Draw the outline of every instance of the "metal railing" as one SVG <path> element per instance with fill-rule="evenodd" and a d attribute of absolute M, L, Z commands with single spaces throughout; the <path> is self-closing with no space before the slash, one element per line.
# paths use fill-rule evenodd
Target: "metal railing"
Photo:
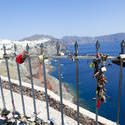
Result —
<path fill-rule="evenodd" d="M 86 60 L 99 60 L 98 56 L 96 54 L 99 53 L 99 43 L 97 40 L 96 45 L 96 53 L 95 56 L 88 56 L 84 55 L 82 56 L 78 55 L 78 46 L 77 41 L 74 46 L 74 50 L 75 50 L 73 55 L 69 55 L 63 56 L 60 54 L 60 45 L 58 42 L 56 46 L 57 48 L 57 55 L 52 56 L 48 56 L 44 55 L 44 47 L 42 43 L 41 46 L 41 55 L 36 55 L 34 56 L 29 54 L 28 57 L 28 61 L 30 76 L 33 99 L 34 113 L 36 116 L 37 117 L 36 103 L 35 99 L 34 88 L 34 84 L 32 70 L 31 62 L 31 58 L 37 58 L 42 55 L 42 59 L 40 59 L 41 65 L 43 66 L 44 82 L 45 91 L 46 105 L 47 115 L 47 119 L 50 120 L 50 116 L 48 100 L 47 87 L 46 69 L 46 66 L 44 60 L 47 59 L 53 58 L 58 59 L 58 66 L 59 82 L 60 100 L 60 108 L 62 125 L 64 125 L 65 124 L 63 112 L 63 98 L 62 89 L 61 72 L 60 63 L 60 59 L 70 59 L 75 61 L 76 67 L 76 86 L 77 110 L 77 124 L 79 125 L 80 123 L 79 114 L 79 59 Z M 7 73 L 9 84 L 11 98 L 13 110 L 15 113 L 15 107 L 13 93 L 12 83 L 11 81 L 9 67 L 8 62 L 9 58 L 18 56 L 16 54 L 16 45 L 14 45 L 14 55 L 12 56 L 8 55 L 6 51 L 6 47 L 7 46 L 3 45 L 4 54 L 5 64 L 6 62 Z M 108 56 L 107 60 L 112 60 L 110 61 L 116 60 L 120 61 L 120 72 L 119 89 L 118 94 L 119 94 L 118 98 L 118 102 L 117 119 L 117 125 L 119 125 L 120 119 L 119 121 L 120 115 L 120 110 L 121 96 L 122 80 L 122 76 L 123 60 L 125 59 L 121 58 L 120 58 Z M 23 92 L 21 77 L 20 72 L 20 67 L 18 63 L 17 62 L 17 67 L 19 83 L 20 90 L 22 102 L 23 112 L 24 116 L 26 116 L 26 111 L 24 99 Z M 1 77 L 0 78 L 0 85 L 2 101 L 3 103 L 3 107 L 6 108 L 6 105 L 4 97 L 2 82 Z M 123 41 L 122 40 L 121 47 L 121 54 L 124 54 L 125 42 Z M 96 107 L 96 118 L 95 116 L 96 125 L 98 125 L 98 110 Z M 29 46 L 27 43 L 26 50 L 28 54 L 29 52 Z M 96 97 L 96 106 L 97 104 L 97 95 Z M 98 65 L 97 63 L 97 67 L 98 69 Z M 96 70 L 98 70 L 97 68 Z"/>

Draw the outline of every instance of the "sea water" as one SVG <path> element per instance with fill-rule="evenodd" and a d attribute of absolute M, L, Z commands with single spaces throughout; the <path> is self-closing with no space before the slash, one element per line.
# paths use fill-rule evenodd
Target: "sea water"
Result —
<path fill-rule="evenodd" d="M 103 104 L 101 104 L 101 106 L 98 111 L 100 116 L 104 116 L 104 117 L 113 121 L 116 121 L 117 115 L 118 95 L 119 77 L 120 67 L 114 64 L 110 61 L 107 61 L 106 65 L 107 71 L 105 74 L 108 82 L 107 83 L 105 86 L 105 87 L 107 90 L 107 94 L 110 98 L 109 100 L 107 97 L 107 102 Z M 92 99 L 96 97 L 96 82 L 94 78 L 93 77 L 93 69 L 91 69 L 89 65 L 91 64 L 92 60 L 79 60 L 79 90 L 80 106 L 81 106 L 86 109 L 90 110 L 90 111 L 95 113 L 96 104 L 95 100 Z M 68 83 L 67 84 L 68 86 L 71 91 L 76 95 L 76 81 L 75 66 L 75 62 L 73 62 L 68 59 L 61 59 L 61 69 L 62 75 L 61 73 L 62 78 L 62 82 Z M 100 53 L 112 55 L 110 56 L 119 56 L 119 54 L 121 50 L 120 46 L 120 42 L 114 42 L 110 43 L 106 42 L 107 43 L 103 42 L 104 43 L 100 43 Z M 121 125 L 125 125 L 125 117 L 124 119 L 125 113 L 125 71 L 123 68 L 123 80 L 122 89 L 121 104 L 120 117 L 120 121 Z M 94 55 L 95 53 L 95 43 L 91 43 L 87 44 L 79 45 L 79 55 L 87 55 L 85 54 Z M 53 60 L 52 63 L 52 65 L 56 68 L 50 74 L 55 77 L 58 78 L 58 66 L 57 61 Z M 74 46 L 70 46 L 69 45 L 68 50 L 73 52 L 74 54 Z"/>

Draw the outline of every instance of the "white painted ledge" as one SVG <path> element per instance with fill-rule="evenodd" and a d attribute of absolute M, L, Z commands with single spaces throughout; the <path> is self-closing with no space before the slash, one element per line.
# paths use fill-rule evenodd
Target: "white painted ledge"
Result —
<path fill-rule="evenodd" d="M 80 108 L 80 113 L 84 114 L 83 115 L 95 120 L 95 113 L 93 113 L 81 107 Z M 101 116 L 98 116 L 98 120 L 99 122 L 104 124 L 107 125 L 116 125 L 116 122 L 114 122 L 105 118 Z M 70 101 L 63 99 L 63 103 L 71 108 L 75 110 L 77 110 L 77 106 Z M 60 97 L 48 89 L 48 95 L 58 101 L 60 101 Z M 34 84 L 34 89 L 45 92 L 44 88 L 43 87 L 39 87 L 35 85 Z M 23 86 L 31 88 L 31 85 L 28 83 L 22 82 L 22 84 Z M 17 80 L 15 80 L 11 79 L 11 82 L 16 84 L 19 85 L 19 81 Z M 1 76 L 1 79 L 5 81 L 8 81 L 8 78 L 6 77 Z M 71 124 L 74 125 L 76 124 Z"/>

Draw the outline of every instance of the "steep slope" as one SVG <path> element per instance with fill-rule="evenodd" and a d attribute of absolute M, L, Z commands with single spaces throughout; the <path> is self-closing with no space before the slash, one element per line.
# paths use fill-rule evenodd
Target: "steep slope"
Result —
<path fill-rule="evenodd" d="M 7 54 L 12 54 L 13 56 L 14 50 L 14 44 L 18 45 L 17 46 L 17 50 L 16 54 L 21 53 L 26 50 L 26 46 L 28 42 L 30 48 L 29 53 L 32 55 L 40 55 L 41 50 L 40 45 L 42 42 L 44 45 L 45 55 L 52 55 L 56 54 L 56 42 L 59 40 L 55 41 L 50 40 L 52 39 L 46 40 L 48 39 L 41 39 L 43 40 L 27 41 L 16 41 L 4 40 L 0 40 L 0 56 L 2 59 L 3 55 L 3 45 L 4 43 L 7 49 Z M 33 76 L 35 85 L 42 86 L 44 86 L 43 77 L 43 73 L 42 64 L 41 66 L 40 62 L 37 57 L 36 58 L 32 58 L 31 61 Z M 47 85 L 48 89 L 52 90 L 56 93 L 59 94 L 58 83 L 59 83 L 57 79 L 49 75 L 48 72 L 49 72 L 54 68 L 49 64 L 51 63 L 50 60 L 45 60 L 46 65 L 47 79 Z M 26 61 L 22 64 L 20 66 L 21 75 L 22 81 L 29 82 L 30 84 L 30 76 L 28 60 L 26 58 Z M 9 65 L 10 73 L 11 78 L 16 79 L 18 79 L 17 70 L 17 66 L 15 60 L 15 58 L 11 58 L 9 61 Z M 0 74 L 4 76 L 8 76 L 7 75 L 6 65 L 4 60 L 0 60 Z M 65 50 L 65 46 L 61 43 L 60 42 L 61 50 Z M 67 92 L 66 88 L 64 86 L 63 88 L 65 93 Z"/>
<path fill-rule="evenodd" d="M 87 37 L 81 36 L 65 36 L 60 39 L 57 39 L 51 36 L 47 35 L 35 35 L 27 37 L 22 39 L 23 41 L 25 40 L 32 41 L 36 40 L 34 41 L 39 41 L 45 39 L 49 40 L 50 42 L 51 40 L 51 43 L 59 41 L 59 42 L 64 44 L 67 45 L 71 45 L 75 43 L 76 41 L 80 44 L 89 43 L 96 42 L 98 40 L 101 42 L 117 42 L 121 41 L 125 39 L 125 33 L 118 33 L 114 34 L 106 35 L 91 37 L 85 36 Z"/>
<path fill-rule="evenodd" d="M 98 40 L 101 42 L 119 42 L 123 40 L 125 40 L 125 33 L 118 33 L 116 34 L 106 35 L 94 37 L 86 37 L 72 36 L 64 36 L 62 39 L 63 43 L 66 45 L 71 45 L 75 43 L 76 40 L 79 44 L 89 43 L 96 42 Z"/>

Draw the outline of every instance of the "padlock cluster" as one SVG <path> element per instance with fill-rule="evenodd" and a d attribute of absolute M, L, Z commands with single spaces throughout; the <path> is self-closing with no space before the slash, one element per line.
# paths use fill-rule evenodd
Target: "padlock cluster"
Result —
<path fill-rule="evenodd" d="M 54 125 L 54 121 L 51 120 L 45 121 L 37 117 L 33 120 L 30 120 L 35 116 L 29 117 L 25 116 L 21 116 L 21 114 L 19 112 L 15 111 L 15 112 L 7 110 L 8 109 L 2 109 L 0 112 L 1 117 L 4 119 L 4 125 Z"/>
<path fill-rule="evenodd" d="M 93 62 L 95 71 L 94 74 L 94 78 L 96 79 L 97 83 L 96 93 L 97 97 L 97 108 L 99 108 L 101 103 L 106 103 L 106 95 L 105 97 L 106 93 L 105 85 L 107 82 L 107 80 L 104 73 L 105 71 L 106 73 L 106 69 L 105 64 L 108 56 L 107 55 L 99 54 L 98 56 L 98 60 L 94 60 Z M 99 65 L 99 64 L 101 64 L 100 68 Z"/>

